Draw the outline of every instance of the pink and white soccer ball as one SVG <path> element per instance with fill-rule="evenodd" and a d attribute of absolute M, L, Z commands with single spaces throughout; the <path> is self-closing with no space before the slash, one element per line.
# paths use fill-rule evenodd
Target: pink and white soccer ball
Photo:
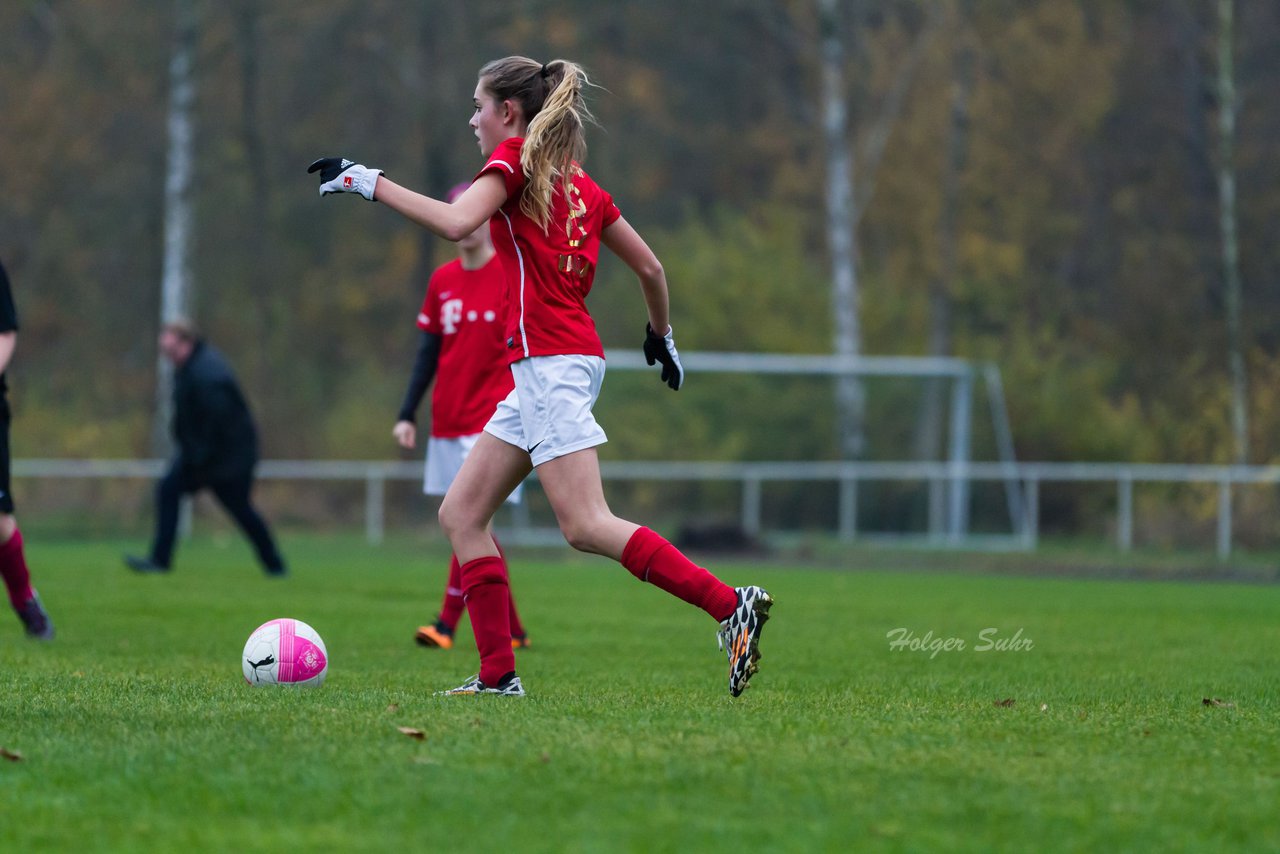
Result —
<path fill-rule="evenodd" d="M 325 681 L 328 665 L 327 652 L 323 640 L 311 626 L 299 620 L 283 618 L 269 621 L 258 627 L 248 638 L 242 656 L 242 666 L 245 679 L 250 685 L 289 685 L 318 687 Z"/>

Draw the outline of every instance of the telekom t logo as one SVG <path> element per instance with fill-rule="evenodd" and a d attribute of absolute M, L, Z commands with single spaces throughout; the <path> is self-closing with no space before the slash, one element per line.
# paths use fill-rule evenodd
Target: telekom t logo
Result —
<path fill-rule="evenodd" d="M 463 313 L 463 300 L 459 299 L 451 299 L 445 301 L 441 307 L 441 321 L 445 334 L 453 334 L 457 332 L 457 328 L 462 319 Z"/>

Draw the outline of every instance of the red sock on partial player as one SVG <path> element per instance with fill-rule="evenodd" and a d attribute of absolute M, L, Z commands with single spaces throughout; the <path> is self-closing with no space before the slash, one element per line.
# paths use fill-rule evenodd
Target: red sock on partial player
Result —
<path fill-rule="evenodd" d="M 462 565 L 461 572 L 467 610 L 480 655 L 480 680 L 489 686 L 496 686 L 504 675 L 515 671 L 515 657 L 511 646 L 510 599 L 507 570 L 501 557 L 487 556 L 470 561 Z"/>
<path fill-rule="evenodd" d="M 640 527 L 632 536 L 625 547 L 620 561 L 625 568 L 642 581 L 648 582 L 679 598 L 702 609 L 719 622 L 725 619 L 734 611 L 737 601 L 735 589 L 725 584 L 707 570 L 694 564 L 666 539 L 646 527 Z"/>
<path fill-rule="evenodd" d="M 510 609 L 509 616 L 509 621 L 513 639 L 521 639 L 526 637 L 526 633 L 517 612 L 514 602 L 514 596 L 509 594 Z M 504 568 L 506 568 L 505 552 L 495 535 L 493 541 L 503 561 Z"/>
<path fill-rule="evenodd" d="M 510 594 L 508 598 L 509 604 L 509 623 L 512 639 L 521 640 L 526 637 L 526 633 L 518 615 L 514 601 L 514 597 Z"/>
<path fill-rule="evenodd" d="M 31 601 L 34 595 L 30 582 L 30 575 L 25 559 L 21 532 L 16 528 L 11 538 L 0 546 L 0 574 L 3 578 L 13 609 L 19 609 Z"/>
<path fill-rule="evenodd" d="M 451 555 L 449 574 L 438 620 L 451 634 L 455 631 L 461 615 L 465 607 L 462 585 L 461 567 L 455 555 Z"/>

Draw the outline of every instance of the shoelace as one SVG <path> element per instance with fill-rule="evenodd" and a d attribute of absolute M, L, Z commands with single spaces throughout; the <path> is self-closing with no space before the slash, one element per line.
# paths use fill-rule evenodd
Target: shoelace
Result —
<path fill-rule="evenodd" d="M 732 618 L 726 620 L 723 628 L 717 632 L 717 640 L 719 651 L 726 651 L 726 647 L 731 645 L 733 630 L 730 625 Z"/>

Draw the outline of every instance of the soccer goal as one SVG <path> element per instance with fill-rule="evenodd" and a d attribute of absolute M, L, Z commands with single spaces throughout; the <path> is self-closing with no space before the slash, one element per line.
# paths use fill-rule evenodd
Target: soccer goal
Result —
<path fill-rule="evenodd" d="M 1027 542 L 1028 523 L 1026 505 L 1016 468 L 1015 449 L 999 370 L 995 365 L 956 358 L 889 356 L 843 357 L 839 356 L 692 351 L 682 353 L 682 361 L 691 377 L 720 374 L 781 375 L 817 377 L 893 378 L 910 381 L 923 390 L 925 382 L 940 380 L 946 384 L 945 442 L 942 460 L 906 459 L 887 461 L 843 460 L 802 462 L 695 465 L 685 464 L 669 467 L 618 465 L 606 467 L 606 475 L 630 479 L 645 476 L 661 479 L 741 479 L 743 483 L 743 525 L 759 529 L 759 487 L 763 480 L 836 480 L 839 485 L 838 535 L 844 541 L 867 535 L 857 525 L 858 482 L 879 481 L 921 482 L 928 486 L 926 541 L 950 545 L 1017 545 Z M 1008 534 L 971 536 L 974 427 L 984 416 L 1002 478 Z M 606 357 L 610 371 L 652 371 L 641 354 L 628 351 L 608 351 Z M 919 534 L 879 532 L 875 537 L 920 540 Z M 982 395 L 986 401 L 986 416 L 975 412 L 975 399 Z M 835 407 L 834 394 L 813 405 Z"/>

